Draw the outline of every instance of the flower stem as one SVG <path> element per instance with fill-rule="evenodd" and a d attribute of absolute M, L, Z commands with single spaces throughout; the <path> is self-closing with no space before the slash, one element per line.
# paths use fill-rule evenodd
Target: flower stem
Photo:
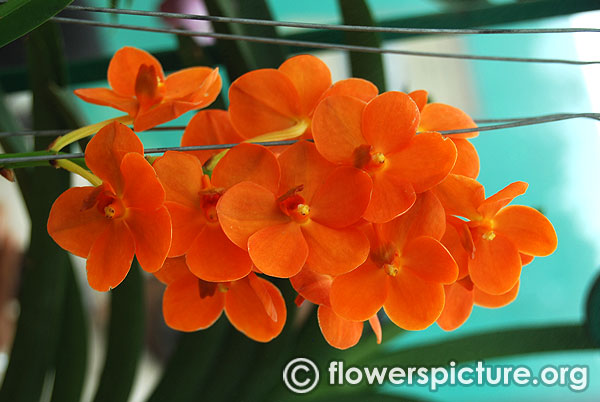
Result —
<path fill-rule="evenodd" d="M 124 124 L 131 124 L 133 120 L 129 115 L 124 115 L 126 116 L 121 116 L 83 127 L 70 132 L 67 134 L 58 138 L 57 139 L 49 150 L 54 152 L 58 152 L 66 146 L 72 143 L 89 136 L 94 134 L 98 131 L 103 127 L 110 123 L 115 121 Z"/>
<path fill-rule="evenodd" d="M 88 170 L 77 164 L 69 160 L 64 159 L 60 159 L 55 161 L 55 166 L 59 167 L 76 174 L 82 177 L 87 180 L 93 185 L 97 187 L 102 184 L 102 180 Z"/>
<path fill-rule="evenodd" d="M 246 143 L 251 143 L 288 140 L 297 138 L 304 134 L 310 123 L 310 119 L 303 119 L 295 124 L 295 125 L 283 130 L 262 134 L 242 142 Z M 228 151 L 228 148 L 215 155 L 207 161 L 203 168 L 205 172 L 212 172 L 212 171 L 220 160 L 225 156 Z"/>

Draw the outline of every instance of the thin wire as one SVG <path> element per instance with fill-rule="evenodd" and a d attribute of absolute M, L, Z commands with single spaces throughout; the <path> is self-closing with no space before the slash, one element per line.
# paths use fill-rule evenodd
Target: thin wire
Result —
<path fill-rule="evenodd" d="M 496 119 L 475 119 L 474 121 L 479 124 L 496 123 L 527 122 L 531 122 L 535 121 L 540 123 L 571 119 L 580 118 L 588 118 L 598 120 L 600 120 L 600 113 L 558 113 L 539 116 L 527 117 L 520 117 Z M 56 136 L 66 134 L 72 130 L 24 130 L 26 131 L 12 132 L 0 132 L 0 138 L 7 137 L 34 136 L 40 137 L 49 136 Z M 186 126 L 161 126 L 152 128 L 145 131 L 182 131 L 186 129 Z M 468 129 L 475 131 L 485 131 L 485 126 L 474 129 Z"/>
<path fill-rule="evenodd" d="M 558 114 L 523 119 L 512 123 L 498 124 L 468 129 L 438 131 L 444 135 L 457 134 L 497 130 L 502 129 L 519 127 L 552 122 L 574 118 L 568 114 Z M 84 158 L 84 153 L 70 153 L 72 154 L 41 155 L 7 158 L 0 158 L 0 165 L 8 163 L 14 163 L 44 161 L 48 161 L 60 159 L 69 159 Z M 145 154 L 152 154 L 163 153 L 167 151 L 190 151 L 211 150 L 228 149 L 240 144 L 231 142 L 230 144 L 218 144 L 191 146 L 149 148 L 144 150 Z M 291 145 L 300 140 L 285 140 L 283 141 L 255 142 L 257 144 L 267 146 L 274 146 Z M 579 117 L 591 118 L 600 121 L 600 113 L 581 113 Z"/>
<path fill-rule="evenodd" d="M 546 28 L 524 29 L 454 29 L 420 28 L 381 27 L 348 25 L 341 25 L 310 23 L 241 18 L 166 12 L 134 10 L 85 6 L 66 6 L 67 10 L 105 13 L 127 15 L 199 20 L 221 23 L 236 23 L 250 25 L 284 27 L 358 32 L 369 32 L 411 34 L 449 34 L 453 35 L 470 34 L 530 34 L 553 33 L 596 33 L 600 32 L 600 28 Z"/>
<path fill-rule="evenodd" d="M 600 61 L 584 61 L 548 58 L 528 58 L 473 55 L 402 50 L 363 46 L 326 43 L 274 38 L 259 37 L 243 35 L 218 33 L 166 28 L 153 28 L 122 24 L 105 23 L 96 21 L 58 17 L 53 17 L 52 20 L 59 23 L 67 23 L 109 28 L 133 30 L 139 31 L 159 33 L 166 33 L 184 36 L 190 36 L 211 37 L 216 39 L 235 40 L 300 47 L 307 47 L 319 49 L 330 49 L 368 53 L 389 54 L 412 56 L 475 60 L 540 63 L 557 64 L 580 65 L 600 64 Z"/>

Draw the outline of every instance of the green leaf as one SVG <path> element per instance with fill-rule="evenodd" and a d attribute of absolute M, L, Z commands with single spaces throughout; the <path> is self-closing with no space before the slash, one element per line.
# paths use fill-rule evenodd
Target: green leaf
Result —
<path fill-rule="evenodd" d="M 173 401 L 184 402 L 197 402 L 200 391 L 217 360 L 220 350 L 226 348 L 225 335 L 231 328 L 225 317 L 221 317 L 211 328 L 193 333 L 181 333 L 177 346 L 166 367 L 163 376 L 148 401 L 153 402 Z"/>
<path fill-rule="evenodd" d="M 0 19 L 4 18 L 26 4 L 32 0 L 11 0 L 13 1 L 9 1 L 4 4 L 0 5 Z"/>
<path fill-rule="evenodd" d="M 74 0 L 29 0 L 27 1 L 17 0 L 15 1 L 10 1 L 0 7 L 0 17 L 3 21 L 0 25 L 0 48 L 37 28 L 71 3 Z M 23 3 L 13 5 L 10 3 Z"/>
<path fill-rule="evenodd" d="M 586 311 L 586 329 L 590 337 L 596 346 L 600 348 L 600 277 L 599 275 L 589 293 Z"/>
<path fill-rule="evenodd" d="M 437 343 L 393 351 L 383 350 L 369 358 L 368 363 L 372 365 L 391 365 L 400 363 L 404 365 L 427 366 L 447 365 L 451 360 L 459 363 L 485 359 L 545 352 L 590 349 L 596 348 L 582 325 L 575 324 L 573 325 L 557 325 L 541 327 L 530 327 L 488 332 L 452 339 Z"/>
<path fill-rule="evenodd" d="M 51 402 L 76 402 L 80 401 L 87 369 L 88 335 L 87 321 L 79 287 L 71 264 L 69 259 L 67 272 L 66 299 L 63 308 L 62 326 L 55 366 L 54 383 Z"/>
<path fill-rule="evenodd" d="M 277 68 L 285 59 L 288 50 L 280 46 L 261 44 L 244 41 L 218 40 L 216 45 L 221 59 L 225 65 L 231 82 L 246 72 L 259 68 Z M 271 19 L 270 11 L 265 0 L 245 0 L 239 3 L 240 8 L 236 9 L 230 0 L 206 0 L 206 5 L 210 15 L 267 19 Z M 262 27 L 238 24 L 219 23 L 213 25 L 215 31 L 219 33 L 271 37 L 276 37 L 277 33 L 273 27 Z"/>
<path fill-rule="evenodd" d="M 353 77 L 362 78 L 370 81 L 376 85 L 382 93 L 386 90 L 385 75 L 383 64 L 383 55 L 374 53 L 366 53 L 350 52 L 350 61 Z M 338 0 L 343 19 L 343 23 L 347 25 L 376 26 L 370 11 L 369 7 L 365 0 Z M 346 43 L 350 45 L 381 47 L 382 42 L 378 32 L 344 32 Z"/>
<path fill-rule="evenodd" d="M 68 172 L 49 170 L 31 171 L 28 191 L 23 192 L 32 223 L 30 246 L 26 256 L 20 299 L 21 311 L 8 368 L 0 393 L 0 402 L 26 402 L 39 400 L 47 375 L 53 368 L 58 347 L 68 274 L 68 255 L 55 244 L 46 231 L 46 224 L 51 205 L 58 196 L 69 187 L 69 177 Z M 54 25 L 45 24 L 33 33 L 27 42 L 27 55 L 34 101 L 33 120 L 35 129 L 53 129 L 70 128 L 66 122 L 54 113 L 54 104 L 44 102 L 48 88 L 52 83 L 59 85 L 64 83 L 64 74 L 61 47 L 57 45 L 61 41 Z M 35 145 L 37 149 L 45 149 L 51 140 L 47 138 L 38 138 Z M 20 12 L 29 6 L 22 6 Z"/>
<path fill-rule="evenodd" d="M 103 370 L 94 400 L 96 402 L 124 402 L 128 400 L 138 366 L 138 362 L 143 348 L 144 329 L 143 280 L 137 260 L 132 266 L 125 280 L 117 287 L 111 291 L 111 306 L 107 350 Z"/>

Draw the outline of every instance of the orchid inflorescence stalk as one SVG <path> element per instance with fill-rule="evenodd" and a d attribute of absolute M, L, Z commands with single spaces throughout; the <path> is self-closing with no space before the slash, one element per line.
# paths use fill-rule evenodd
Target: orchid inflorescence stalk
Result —
<path fill-rule="evenodd" d="M 463 325 L 474 306 L 501 307 L 516 299 L 522 267 L 536 257 L 553 253 L 558 242 L 552 225 L 537 209 L 508 203 L 526 191 L 527 183 L 515 182 L 488 198 L 477 180 L 480 159 L 470 140 L 477 132 L 442 136 L 438 131 L 477 128 L 472 119 L 456 107 L 428 101 L 426 91 L 382 93 L 367 80 L 352 78 L 332 83 L 328 66 L 310 54 L 292 57 L 276 69 L 261 69 L 244 74 L 230 85 L 228 110 L 207 109 L 197 112 L 184 131 L 181 146 L 241 143 L 228 151 L 168 152 L 150 162 L 144 158 L 142 142 L 126 124 L 140 132 L 211 104 L 222 89 L 218 70 L 204 67 L 186 69 L 165 77 L 158 60 L 142 50 L 126 47 L 116 52 L 107 71 L 110 88 L 78 89 L 74 93 L 87 102 L 114 107 L 128 115 L 91 126 L 60 137 L 51 149 L 57 152 L 65 146 L 97 131 L 84 152 L 87 169 L 60 161 L 56 164 L 88 178 L 94 186 L 70 188 L 56 200 L 49 215 L 48 232 L 61 247 L 86 260 L 89 286 L 102 292 L 118 286 L 127 275 L 135 255 L 142 268 L 166 284 L 162 307 L 166 324 L 179 331 L 194 331 L 211 326 L 224 311 L 232 325 L 252 339 L 266 343 L 281 333 L 287 317 L 283 296 L 269 278 L 288 278 L 297 293 L 296 304 L 318 304 L 318 321 L 324 337 L 334 347 L 346 349 L 358 343 L 367 320 L 381 342 L 381 328 L 377 315 L 382 308 L 393 323 L 407 330 L 422 330 L 435 322 L 446 331 Z M 300 139 L 291 146 L 267 148 L 252 142 Z"/>

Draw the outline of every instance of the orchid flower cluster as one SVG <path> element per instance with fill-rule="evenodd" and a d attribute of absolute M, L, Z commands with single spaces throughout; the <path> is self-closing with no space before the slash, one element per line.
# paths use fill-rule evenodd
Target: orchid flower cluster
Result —
<path fill-rule="evenodd" d="M 90 103 L 111 106 L 128 114 L 103 125 L 85 149 L 85 175 L 94 186 L 70 188 L 56 200 L 49 215 L 48 232 L 61 247 L 87 260 L 87 275 L 90 287 L 103 292 L 120 285 L 136 256 L 141 267 L 166 284 L 163 300 L 164 319 L 169 326 L 183 332 L 209 328 L 224 311 L 232 325 L 255 341 L 268 342 L 283 330 L 287 313 L 282 293 L 268 278 L 288 278 L 297 293 L 296 304 L 311 303 L 318 305 L 318 321 L 326 341 L 343 350 L 358 343 L 367 320 L 381 342 L 381 326 L 377 315 L 382 308 L 393 323 L 406 330 L 422 330 L 436 322 L 445 330 L 457 329 L 469 316 L 474 305 L 502 307 L 516 298 L 522 268 L 536 256 L 550 255 L 558 242 L 552 225 L 537 209 L 508 203 L 527 189 L 527 183 L 515 182 L 488 198 L 477 179 L 480 158 L 470 140 L 477 132 L 442 136 L 438 131 L 477 128 L 472 119 L 459 109 L 440 103 L 427 103 L 427 91 L 378 93 L 378 89 L 366 80 L 351 78 L 332 83 L 329 68 L 315 56 L 303 55 L 290 58 L 277 69 L 261 69 L 244 74 L 229 86 L 229 110 L 205 109 L 196 113 L 183 134 L 181 146 L 241 143 L 229 150 L 169 151 L 159 158 L 145 158 L 141 140 L 126 124 L 138 133 L 173 119 L 187 111 L 208 107 L 222 90 L 218 70 L 202 67 L 186 69 L 165 77 L 158 60 L 142 50 L 126 47 L 115 53 L 108 70 L 109 89 L 79 89 L 74 93 Z M 298 139 L 293 145 L 267 148 L 255 142 Z M 61 147 L 90 132 L 58 138 Z"/>

